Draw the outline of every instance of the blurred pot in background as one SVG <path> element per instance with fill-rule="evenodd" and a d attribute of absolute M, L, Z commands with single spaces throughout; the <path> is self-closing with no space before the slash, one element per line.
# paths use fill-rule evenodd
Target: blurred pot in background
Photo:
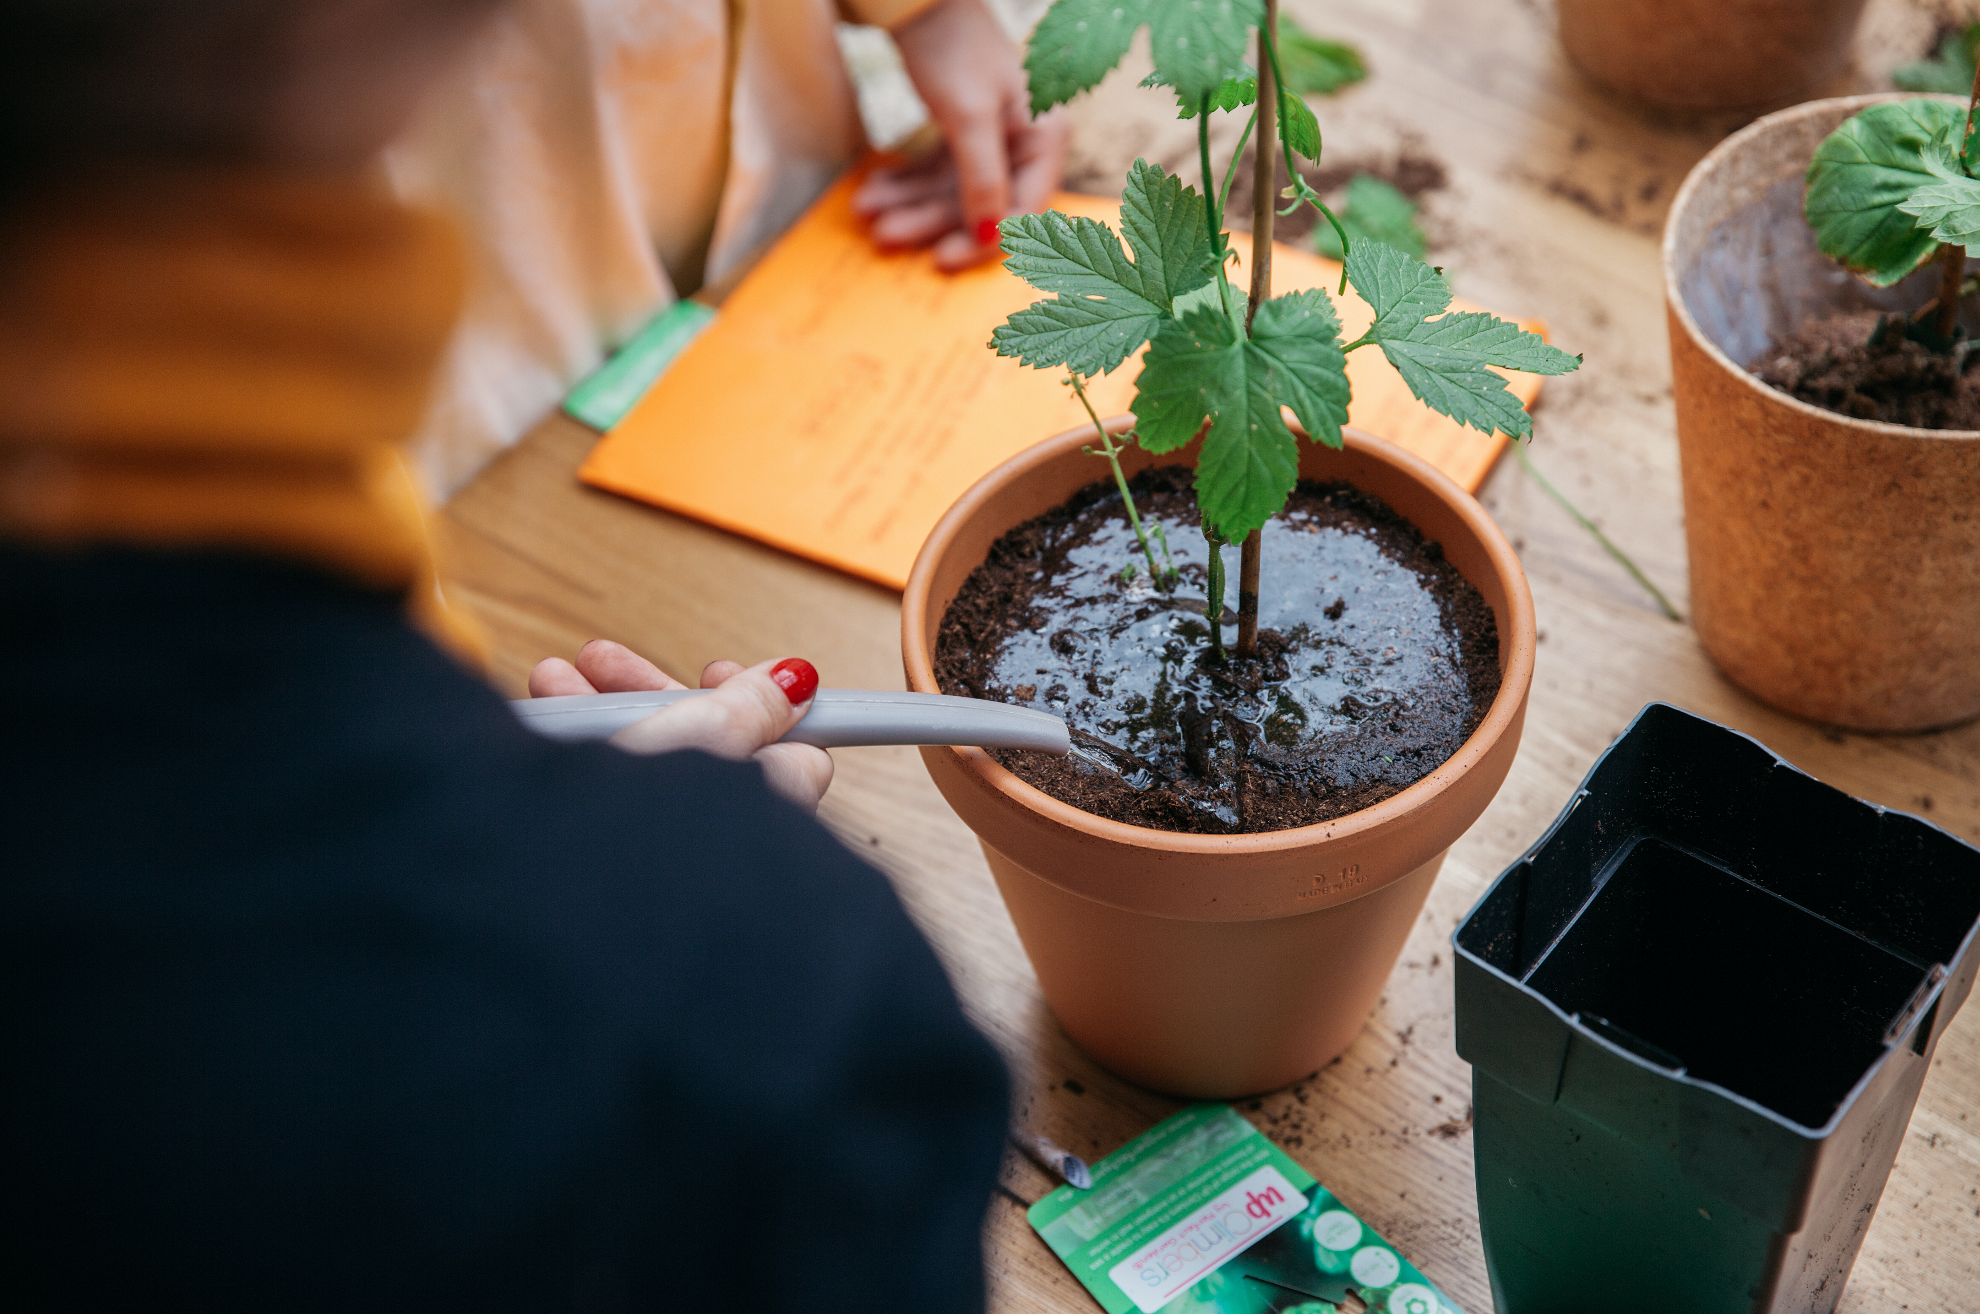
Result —
<path fill-rule="evenodd" d="M 1820 85 L 1848 67 L 1850 43 L 1866 0 L 1559 0 L 1560 38 L 1569 58 L 1596 82 L 1645 102 L 1673 108 L 1710 109 L 1785 103 Z"/>

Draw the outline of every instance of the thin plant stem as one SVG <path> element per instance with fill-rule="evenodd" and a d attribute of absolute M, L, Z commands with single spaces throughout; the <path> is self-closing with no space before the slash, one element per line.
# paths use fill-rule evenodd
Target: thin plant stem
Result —
<path fill-rule="evenodd" d="M 1205 617 L 1209 627 L 1210 640 L 1213 653 L 1221 657 L 1223 652 L 1221 632 L 1226 576 L 1220 549 L 1228 542 L 1206 520 L 1201 527 L 1209 550 Z"/>
<path fill-rule="evenodd" d="M 1255 103 L 1253 111 L 1241 133 L 1230 167 L 1226 172 L 1218 194 L 1218 208 L 1220 212 L 1227 212 L 1229 194 L 1235 177 L 1237 162 L 1241 157 L 1252 132 L 1258 123 L 1259 109 Z"/>
<path fill-rule="evenodd" d="M 1518 460 L 1525 471 L 1546 494 L 1599 543 L 1606 552 L 1626 569 L 1639 585 L 1649 593 L 1667 618 L 1683 624 L 1684 618 L 1666 596 L 1624 552 L 1596 525 L 1531 464 L 1524 442 L 1514 439 L 1513 446 Z"/>
<path fill-rule="evenodd" d="M 1980 106 L 1980 65 L 1977 65 L 1974 81 L 1969 96 L 1969 106 L 1961 138 L 1960 163 L 1963 171 L 1967 171 L 1968 153 L 1974 135 L 1976 106 Z"/>
<path fill-rule="evenodd" d="M 1167 589 L 1177 574 L 1169 558 L 1165 535 L 1162 539 L 1163 565 L 1158 567 L 1149 536 L 1139 515 L 1119 459 L 1123 447 L 1115 444 L 1091 403 L 1079 375 L 1075 373 L 1067 379 L 1093 423 L 1101 444 L 1097 453 L 1108 460 L 1131 526 L 1148 564 L 1151 580 L 1158 589 Z M 1095 448 L 1087 447 L 1086 452 L 1095 454 Z"/>
<path fill-rule="evenodd" d="M 1294 195 L 1292 202 L 1280 213 L 1291 214 L 1303 203 L 1312 204 L 1334 229 L 1342 247 L 1343 267 L 1338 294 L 1345 294 L 1348 283 L 1345 258 L 1350 248 L 1349 234 L 1336 215 L 1314 193 L 1297 167 L 1290 142 L 1281 133 L 1283 154 Z M 1283 98 L 1288 95 L 1276 45 L 1276 4 L 1268 11 L 1268 21 L 1259 31 L 1266 58 L 1261 61 L 1261 72 L 1269 64 L 1276 90 L 1275 104 L 1283 111 Z M 1261 81 L 1261 100 L 1264 86 Z"/>
<path fill-rule="evenodd" d="M 1259 30 L 1257 121 L 1258 135 L 1253 155 L 1254 172 L 1250 284 L 1245 324 L 1248 333 L 1259 308 L 1271 298 L 1272 246 L 1274 232 L 1277 166 L 1272 143 L 1277 134 L 1278 88 L 1271 52 L 1278 18 L 1278 0 L 1266 0 L 1264 21 Z M 1262 528 L 1247 535 L 1241 545 L 1236 653 L 1243 658 L 1256 654 L 1262 549 Z"/>
<path fill-rule="evenodd" d="M 1215 177 L 1210 151 L 1209 130 L 1210 97 L 1206 94 L 1199 103 L 1198 124 L 1198 144 L 1206 197 L 1206 220 L 1217 261 L 1217 282 L 1220 310 L 1227 315 L 1231 314 L 1230 295 L 1232 291 L 1226 272 L 1228 245 L 1223 229 L 1223 196 L 1212 198 L 1212 182 Z M 1206 520 L 1202 525 L 1202 531 L 1209 548 L 1208 589 L 1205 612 L 1213 653 L 1220 657 L 1223 653 L 1221 630 L 1225 573 L 1220 548 L 1225 541 Z M 1261 133 L 1257 140 L 1261 145 L 1269 138 Z"/>
<path fill-rule="evenodd" d="M 1206 196 L 1206 220 L 1213 248 L 1218 255 L 1222 255 L 1224 250 L 1222 207 L 1220 203 L 1210 199 L 1215 177 L 1210 150 L 1209 129 L 1210 97 L 1207 93 L 1201 99 L 1197 116 L 1200 163 Z"/>

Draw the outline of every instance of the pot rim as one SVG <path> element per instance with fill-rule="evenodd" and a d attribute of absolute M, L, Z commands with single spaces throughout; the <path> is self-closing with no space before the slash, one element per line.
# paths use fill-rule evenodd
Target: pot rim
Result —
<path fill-rule="evenodd" d="M 1026 783 L 979 748 L 948 747 L 968 770 L 1005 800 L 1057 824 L 1105 842 L 1178 855 L 1236 857 L 1270 854 L 1370 835 L 1406 821 L 1476 766 L 1505 734 L 1517 732 L 1534 670 L 1537 624 L 1530 588 L 1516 553 L 1504 533 L 1474 497 L 1427 460 L 1356 428 L 1343 426 L 1344 443 L 1415 478 L 1453 510 L 1478 539 L 1505 587 L 1508 606 L 1500 642 L 1507 657 L 1500 688 L 1479 724 L 1452 756 L 1397 794 L 1347 816 L 1291 829 L 1231 835 L 1184 834 L 1110 820 L 1074 807 Z M 1084 424 L 1030 446 L 983 476 L 944 514 L 916 557 L 903 598 L 902 623 L 904 661 L 911 689 L 939 693 L 924 635 L 931 582 L 937 564 L 961 528 L 997 490 L 1091 441 L 1093 425 Z M 1122 434 L 1134 427 L 1133 415 L 1118 415 L 1104 421 L 1109 434 Z M 1300 440 L 1308 437 L 1297 423 L 1289 425 Z"/>
<path fill-rule="evenodd" d="M 1803 412 L 1808 416 L 1868 435 L 1921 439 L 1980 440 L 1980 430 L 1931 429 L 1860 419 L 1812 405 L 1763 383 L 1724 353 L 1699 327 L 1680 293 L 1675 246 L 1679 220 L 1708 174 L 1777 126 L 1839 107 L 1848 107 L 1851 113 L 1877 103 L 1916 99 L 1939 99 L 1964 104 L 1961 98 L 1943 93 L 1915 93 L 1891 91 L 1806 101 L 1761 117 L 1720 142 L 1691 169 L 1672 202 L 1661 242 L 1661 262 L 1667 305 L 1694 343 L 1724 370 L 1734 376 L 1764 402 Z"/>

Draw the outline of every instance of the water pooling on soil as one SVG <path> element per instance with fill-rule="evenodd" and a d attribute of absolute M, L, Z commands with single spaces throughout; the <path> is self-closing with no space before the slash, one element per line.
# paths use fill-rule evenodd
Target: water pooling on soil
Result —
<path fill-rule="evenodd" d="M 1144 519 L 1162 523 L 1181 579 L 1168 594 L 1155 589 L 1111 484 L 1095 484 L 1055 511 L 1007 533 L 950 606 L 937 640 L 936 669 L 943 691 L 1032 706 L 1065 717 L 1093 755 L 1111 759 L 1116 770 L 1024 752 L 998 751 L 997 760 L 1045 792 L 1103 817 L 1166 829 L 1215 833 L 1282 829 L 1346 815 L 1399 791 L 1447 759 L 1473 730 L 1499 688 L 1498 639 L 1491 609 L 1433 545 L 1379 500 L 1343 485 L 1300 484 L 1284 514 L 1265 529 L 1259 653 L 1251 659 L 1211 657 L 1203 611 L 1207 557 L 1185 468 L 1148 471 L 1133 482 Z M 1226 548 L 1227 600 L 1235 605 L 1239 552 Z"/>

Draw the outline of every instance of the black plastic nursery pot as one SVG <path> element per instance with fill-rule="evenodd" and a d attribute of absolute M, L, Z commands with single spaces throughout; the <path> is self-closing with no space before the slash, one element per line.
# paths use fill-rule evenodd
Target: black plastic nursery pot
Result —
<path fill-rule="evenodd" d="M 1902 1140 L 1937 1040 L 1971 989 L 1980 955 L 1980 851 L 1922 820 L 1856 800 L 1789 765 L 1751 738 L 1664 704 L 1649 704 L 1598 761 L 1546 836 L 1501 876 L 1455 931 L 1457 1051 L 1473 1065 L 1476 1171 L 1483 1237 L 1498 1314 L 1825 1314 L 1836 1306 Z"/>

